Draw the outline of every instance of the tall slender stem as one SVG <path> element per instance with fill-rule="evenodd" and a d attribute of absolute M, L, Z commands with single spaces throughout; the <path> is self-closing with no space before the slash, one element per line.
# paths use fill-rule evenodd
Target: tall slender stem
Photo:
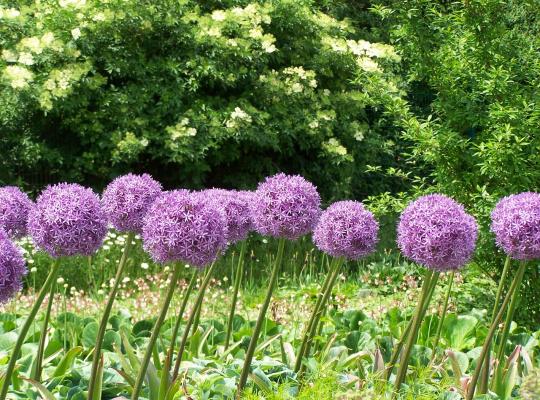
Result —
<path fill-rule="evenodd" d="M 447 312 L 449 300 L 451 293 L 455 275 L 455 271 L 453 270 L 450 275 L 449 280 L 447 291 L 446 293 L 441 316 L 438 324 L 435 341 L 434 341 L 432 349 L 432 356 L 431 363 L 435 358 L 436 350 L 438 346 L 442 332 L 443 326 Z"/>
<path fill-rule="evenodd" d="M 505 351 L 511 325 L 515 313 L 515 309 L 518 302 L 520 293 L 519 289 L 520 289 L 521 280 L 520 280 L 513 292 L 507 312 L 505 321 L 503 326 L 503 330 L 498 346 L 497 359 L 498 361 L 497 368 L 503 368 L 504 364 L 503 362 L 504 360 Z M 525 261 L 521 261 L 520 266 L 525 265 Z"/>
<path fill-rule="evenodd" d="M 12 376 L 20 350 L 24 342 L 29 329 L 35 319 L 37 313 L 46 295 L 49 291 L 52 284 L 56 279 L 60 263 L 58 258 L 53 263 L 50 271 L 27 318 L 19 333 L 17 340 L 9 361 L 5 374 L 4 382 L 0 394 L 0 400 L 5 400 L 11 383 Z"/>
<path fill-rule="evenodd" d="M 205 294 L 210 281 L 213 276 L 214 268 L 209 268 L 207 271 L 207 275 L 205 275 L 204 281 L 206 284 L 201 287 L 198 296 L 201 300 L 197 302 L 196 307 L 192 310 L 195 314 L 194 315 L 193 322 L 191 327 L 192 333 L 190 334 L 194 335 L 197 331 L 199 326 L 202 309 L 202 305 Z"/>
<path fill-rule="evenodd" d="M 134 236 L 134 233 L 130 232 L 129 231 L 125 244 L 122 255 L 120 259 L 115 277 L 114 284 L 108 298 L 100 323 L 96 339 L 96 343 L 94 349 L 92 366 L 88 390 L 88 398 L 93 399 L 97 380 L 99 367 L 101 360 L 101 353 L 103 341 L 109 318 L 121 281 L 122 277 L 131 247 Z"/>
<path fill-rule="evenodd" d="M 294 371 L 297 372 L 299 371 L 301 366 L 303 356 L 308 341 L 308 337 L 310 332 L 319 308 L 322 301 L 323 296 L 326 291 L 329 284 L 332 278 L 333 272 L 332 268 L 330 268 L 326 275 L 325 280 L 321 289 L 317 296 L 317 300 L 307 325 L 306 326 L 302 342 L 297 354 Z"/>
<path fill-rule="evenodd" d="M 490 324 L 493 323 L 497 313 L 500 300 L 505 284 L 507 276 L 511 262 L 511 257 L 507 255 L 504 265 L 501 277 L 498 286 L 494 303 L 491 316 Z M 490 351 L 491 345 L 487 352 L 484 363 L 478 389 L 479 394 L 483 394 L 487 393 L 489 377 L 490 367 Z"/>
<path fill-rule="evenodd" d="M 171 275 L 169 286 L 158 318 L 153 328 L 152 334 L 141 365 L 133 390 L 131 398 L 133 400 L 138 400 L 142 385 L 145 378 L 150 359 L 152 356 L 153 348 L 156 342 L 162 325 L 167 313 L 180 273 L 180 263 L 175 263 L 174 269 Z"/>
<path fill-rule="evenodd" d="M 34 380 L 38 382 L 41 380 L 42 366 L 45 349 L 48 326 L 53 302 L 54 302 L 55 283 L 54 281 L 51 285 L 46 312 L 44 317 L 44 321 L 42 326 L 40 338 L 37 352 L 35 362 L 31 376 Z"/>
<path fill-rule="evenodd" d="M 438 272 L 434 272 L 428 269 L 426 272 L 425 278 L 420 299 L 417 305 L 410 333 L 400 359 L 399 366 L 396 377 L 394 389 L 394 398 L 399 392 L 401 385 L 405 380 L 409 362 L 410 355 L 415 342 L 423 317 L 424 308 L 427 310 L 426 301 L 429 295 L 431 286 L 432 279 L 436 279 L 439 273 Z"/>
<path fill-rule="evenodd" d="M 232 296 L 231 301 L 231 305 L 227 323 L 227 328 L 225 342 L 225 350 L 227 350 L 229 346 L 230 340 L 232 333 L 234 316 L 235 316 L 237 298 L 243 275 L 244 262 L 244 258 L 246 247 L 247 239 L 241 243 L 241 246 L 239 256 L 234 278 L 234 287 Z"/>
<path fill-rule="evenodd" d="M 414 318 L 411 318 L 408 323 L 406 327 L 402 333 L 399 341 L 395 347 L 392 354 L 391 359 L 386 370 L 385 380 L 386 378 L 387 382 L 390 378 L 393 371 L 394 367 L 397 362 L 404 344 L 408 337 L 414 321 Z M 428 296 L 430 300 L 433 295 L 436 285 L 431 284 L 430 292 Z M 428 305 L 425 305 L 423 312 L 423 316 L 426 314 Z"/>
<path fill-rule="evenodd" d="M 207 287 L 213 274 L 214 268 L 215 270 L 216 263 L 212 263 L 207 272 L 202 283 L 201 282 L 196 300 L 184 329 L 174 368 L 172 378 L 172 382 L 177 378 L 183 355 L 189 336 L 195 318 L 199 308 L 200 308 L 204 298 L 204 294 Z"/>
<path fill-rule="evenodd" d="M 169 361 L 167 373 L 169 373 L 171 365 L 173 352 L 176 345 L 176 340 L 181 322 L 191 294 L 196 283 L 198 275 L 198 271 L 193 271 L 192 277 L 186 290 L 183 296 L 182 302 L 178 313 L 173 331 L 171 338 L 170 346 L 168 352 Z"/>
<path fill-rule="evenodd" d="M 271 300 L 273 291 L 278 279 L 280 268 L 282 263 L 285 244 L 285 238 L 280 238 L 279 240 L 277 254 L 268 287 L 265 299 L 260 311 L 246 354 L 238 386 L 237 394 L 237 398 L 240 398 L 242 392 L 247 382 L 247 380 L 250 370 L 252 361 L 262 327 L 265 320 L 265 315 Z"/>
<path fill-rule="evenodd" d="M 517 273 L 513 280 L 510 288 L 504 299 L 500 309 L 490 327 L 479 357 L 477 361 L 476 367 L 468 387 L 466 400 L 473 400 L 475 389 L 480 375 L 485 358 L 496 330 L 497 330 L 498 324 L 501 319 L 508 304 L 513 296 L 514 291 L 518 288 L 522 281 L 525 269 L 525 263 L 521 263 Z"/>
<path fill-rule="evenodd" d="M 319 306 L 315 311 L 314 309 L 313 320 L 306 339 L 306 344 L 303 353 L 298 355 L 300 362 L 299 363 L 297 358 L 297 365 L 299 364 L 299 371 L 302 371 L 303 364 L 302 363 L 302 359 L 309 356 L 313 340 L 316 334 L 319 323 L 329 298 L 332 292 L 333 287 L 339 275 L 340 269 L 343 262 L 343 258 L 335 258 L 332 263 L 330 279 L 321 299 Z"/>

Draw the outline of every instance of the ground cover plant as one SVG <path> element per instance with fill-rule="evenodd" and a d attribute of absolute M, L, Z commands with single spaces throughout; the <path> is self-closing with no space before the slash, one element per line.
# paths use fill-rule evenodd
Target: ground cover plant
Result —
<path fill-rule="evenodd" d="M 540 194 L 523 193 L 503 198 L 492 213 L 492 229 L 500 248 L 508 255 L 503 276 L 498 285 L 491 319 L 480 309 L 456 309 L 464 283 L 460 270 L 470 262 L 479 232 L 475 221 L 458 202 L 439 194 L 423 196 L 410 203 L 400 217 L 397 234 L 399 251 L 413 263 L 399 269 L 363 260 L 377 251 L 379 225 L 374 215 L 358 201 L 339 201 L 322 210 L 316 187 L 302 177 L 278 174 L 268 178 L 253 192 L 217 190 L 191 191 L 183 190 L 162 191 L 160 184 L 149 176 L 128 174 L 113 180 L 101 196 L 75 183 L 48 186 L 33 203 L 15 187 L 0 188 L 4 200 L 1 238 L 4 303 L 17 295 L 24 313 L 18 314 L 8 303 L 3 318 L 4 369 L 0 397 L 97 399 L 121 397 L 135 399 L 222 398 L 309 398 L 326 388 L 326 398 L 480 398 L 507 399 L 519 396 L 520 386 L 534 394 L 534 371 L 537 364 L 538 333 L 515 326 L 513 318 L 527 261 L 536 259 L 540 251 Z M 72 293 L 59 273 L 61 263 L 78 255 L 83 262 L 73 268 L 91 270 L 90 276 L 99 276 L 99 252 L 110 251 L 113 238 L 116 249 L 114 277 L 102 276 L 101 285 L 88 279 L 93 294 Z M 158 272 L 133 281 L 123 274 L 132 250 L 137 248 L 151 258 L 139 264 Z M 376 277 L 376 292 L 363 295 L 371 301 L 362 302 L 360 283 L 346 290 L 345 269 L 353 269 L 365 279 Z M 48 254 L 47 278 L 37 286 L 24 265 L 41 252 Z M 260 267 L 262 287 L 251 287 L 247 274 Z M 385 305 L 372 305 L 387 289 L 390 293 Z M 261 264 L 254 250 L 264 244 L 265 261 Z M 23 280 L 35 290 L 20 296 Z M 291 283 L 280 288 L 280 276 Z M 130 301 L 140 315 L 131 315 Z M 400 279 L 406 291 L 395 288 Z M 517 259 L 520 267 L 510 269 Z"/>

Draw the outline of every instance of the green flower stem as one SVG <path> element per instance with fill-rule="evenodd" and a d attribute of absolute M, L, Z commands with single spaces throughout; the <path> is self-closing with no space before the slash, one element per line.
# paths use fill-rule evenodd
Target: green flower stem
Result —
<path fill-rule="evenodd" d="M 190 335 L 194 335 L 197 331 L 199 326 L 203 300 L 209 283 L 213 275 L 214 268 L 209 268 L 205 276 L 204 280 L 206 283 L 201 289 L 197 296 L 201 298 L 201 302 L 197 302 L 196 307 L 193 311 L 195 314 L 191 328 L 192 334 Z"/>
<path fill-rule="evenodd" d="M 332 290 L 339 275 L 341 265 L 343 264 L 344 258 L 335 258 L 332 263 L 331 271 L 331 276 L 318 308 L 313 311 L 313 320 L 308 333 L 305 347 L 303 353 L 298 355 L 297 363 L 299 363 L 299 369 L 301 375 L 303 371 L 302 359 L 309 357 L 312 343 L 317 332 L 318 327 L 329 298 L 332 292 Z"/>
<path fill-rule="evenodd" d="M 5 400 L 11 383 L 12 376 L 20 350 L 24 342 L 29 329 L 33 323 L 40 307 L 43 302 L 46 295 L 50 290 L 51 286 L 56 279 L 60 263 L 58 258 L 52 264 L 52 268 L 48 275 L 28 316 L 20 332 L 16 343 L 10 358 L 5 374 L 4 382 L 0 394 L 0 400 Z"/>
<path fill-rule="evenodd" d="M 323 296 L 326 291 L 329 284 L 331 280 L 333 275 L 333 271 L 331 266 L 328 272 L 320 292 L 318 293 L 317 300 L 307 325 L 304 333 L 302 342 L 297 354 L 294 371 L 297 373 L 300 369 L 307 344 L 309 334 L 322 301 Z"/>
<path fill-rule="evenodd" d="M 271 301 L 273 290 L 276 285 L 283 258 L 285 243 L 286 238 L 280 238 L 279 240 L 277 254 L 268 287 L 266 297 L 260 311 L 245 357 L 244 363 L 239 382 L 238 384 L 237 397 L 239 399 L 244 388 L 245 387 L 250 370 L 252 361 L 262 327 L 265 320 L 265 315 Z"/>
<path fill-rule="evenodd" d="M 497 313 L 501 296 L 503 291 L 511 261 L 510 256 L 507 256 L 504 265 L 501 277 L 499 282 L 493 307 L 491 317 L 490 324 L 493 323 Z M 483 394 L 487 393 L 489 377 L 490 363 L 490 349 L 488 349 L 483 367 L 478 390 L 479 394 Z"/>
<path fill-rule="evenodd" d="M 525 263 L 521 263 L 517 273 L 513 280 L 510 288 L 504 299 L 500 309 L 497 314 L 490 327 L 479 357 L 477 361 L 476 367 L 468 387 L 466 398 L 466 400 L 472 400 L 474 396 L 476 386 L 483 366 L 486 355 L 489 350 L 491 342 L 496 331 L 497 330 L 499 321 L 501 320 L 505 310 L 513 296 L 514 292 L 518 288 L 522 281 L 525 269 Z"/>
<path fill-rule="evenodd" d="M 125 267 L 132 244 L 134 233 L 129 232 L 127 237 L 122 255 L 118 265 L 118 268 L 116 273 L 113 287 L 109 295 L 99 327 L 96 339 L 96 343 L 94 349 L 91 371 L 88 390 L 88 398 L 92 400 L 95 396 L 94 394 L 98 375 L 99 365 L 101 361 L 101 353 L 104 337 L 112 307 L 115 300 Z"/>
<path fill-rule="evenodd" d="M 54 302 L 55 282 L 53 282 L 50 289 L 47 307 L 42 327 L 41 332 L 38 348 L 36 355 L 35 363 L 32 370 L 31 378 L 39 383 L 41 379 L 42 366 L 45 348 L 46 339 L 48 326 L 53 302 Z"/>
<path fill-rule="evenodd" d="M 442 332 L 443 326 L 447 312 L 449 300 L 451 293 L 455 275 L 455 271 L 452 271 L 450 275 L 449 280 L 448 286 L 443 306 L 442 313 L 437 329 L 436 336 L 432 349 L 432 358 L 430 364 L 434 361 L 437 347 L 438 347 Z"/>
<path fill-rule="evenodd" d="M 175 263 L 174 269 L 171 275 L 169 286 L 158 318 L 153 328 L 152 334 L 141 365 L 133 390 L 131 398 L 133 400 L 138 400 L 142 385 L 145 378 L 150 359 L 152 356 L 153 348 L 156 342 L 162 325 L 165 319 L 171 300 L 179 278 L 181 268 L 180 267 L 180 263 Z"/>
<path fill-rule="evenodd" d="M 213 272 L 216 266 L 216 262 L 212 263 L 207 272 L 202 283 L 201 282 L 196 300 L 185 327 L 183 333 L 174 368 L 172 377 L 172 381 L 176 380 L 178 376 L 180 366 L 185 349 L 194 320 L 198 311 L 201 306 L 203 301 L 206 288 L 208 285 L 213 274 Z"/>
<path fill-rule="evenodd" d="M 226 336 L 225 341 L 225 350 L 227 350 L 229 346 L 230 340 L 232 334 L 233 322 L 236 309 L 236 305 L 238 294 L 242 279 L 243 275 L 244 267 L 244 259 L 246 247 L 247 240 L 244 240 L 241 245 L 237 267 L 235 273 L 234 287 L 231 302 L 231 306 L 228 319 L 227 326 Z"/>
<path fill-rule="evenodd" d="M 398 394 L 402 384 L 405 380 L 406 375 L 408 368 L 409 361 L 413 346 L 416 342 L 417 335 L 425 312 L 427 309 L 429 295 L 431 291 L 432 280 L 434 280 L 438 278 L 439 273 L 427 269 L 420 298 L 413 319 L 413 323 L 406 343 L 401 356 L 395 382 L 394 391 L 394 398 Z"/>
<path fill-rule="evenodd" d="M 402 350 L 403 346 L 409 335 L 411 329 L 414 322 L 414 318 L 411 318 L 408 323 L 404 331 L 403 331 L 399 341 L 395 347 L 393 352 L 388 366 L 386 370 L 386 374 L 385 379 L 389 381 L 394 368 L 398 360 Z M 436 285 L 436 280 L 435 285 L 431 284 L 430 291 L 428 295 L 430 300 L 432 298 Z M 422 313 L 425 315 L 427 311 L 428 304 L 426 304 Z"/>
<path fill-rule="evenodd" d="M 510 328 L 514 317 L 515 311 L 516 306 L 519 300 L 520 294 L 520 288 L 522 277 L 514 290 L 512 296 L 507 312 L 505 321 L 503 327 L 503 332 L 498 344 L 497 361 L 498 359 L 497 369 L 504 368 L 504 360 L 506 344 L 508 339 Z M 521 261 L 520 267 L 525 265 L 526 261 Z"/>
<path fill-rule="evenodd" d="M 176 340 L 186 307 L 192 292 L 197 280 L 198 275 L 197 271 L 194 271 L 192 277 L 186 290 L 183 297 L 179 312 L 178 312 L 175 324 L 171 338 L 170 346 L 167 355 L 168 353 L 169 360 L 167 372 L 170 372 L 172 357 L 176 344 Z"/>

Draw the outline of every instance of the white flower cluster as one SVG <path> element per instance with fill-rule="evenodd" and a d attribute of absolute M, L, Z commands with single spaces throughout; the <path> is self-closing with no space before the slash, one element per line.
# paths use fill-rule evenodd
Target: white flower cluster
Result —
<path fill-rule="evenodd" d="M 5 9 L 1 7 L 0 8 L 0 19 L 13 19 L 18 17 L 21 15 L 20 11 L 14 8 L 9 8 Z"/>
<path fill-rule="evenodd" d="M 317 88 L 316 72 L 310 70 L 306 70 L 301 66 L 294 67 L 289 67 L 284 69 L 279 73 L 273 69 L 269 75 L 261 75 L 258 80 L 262 82 L 267 82 L 274 85 L 280 84 L 285 87 L 283 88 L 287 94 L 295 94 L 304 92 L 308 89 L 313 89 Z"/>
<path fill-rule="evenodd" d="M 171 140 L 175 141 L 183 137 L 194 137 L 197 133 L 197 129 L 189 126 L 190 122 L 188 118 L 183 118 L 180 122 L 173 126 L 170 126 L 166 128 L 167 133 L 169 133 Z"/>
<path fill-rule="evenodd" d="M 226 121 L 226 127 L 229 128 L 235 128 L 238 126 L 238 122 L 251 123 L 252 121 L 252 117 L 246 112 L 239 107 L 235 107 L 234 111 L 231 112 L 230 117 L 231 118 Z"/>
<path fill-rule="evenodd" d="M 323 38 L 323 43 L 337 53 L 351 53 L 357 57 L 357 63 L 360 68 L 367 72 L 381 72 L 380 65 L 372 58 L 382 58 L 397 62 L 400 61 L 400 57 L 394 50 L 393 46 L 381 43 L 373 43 L 363 40 L 348 40 L 327 36 Z"/>
<path fill-rule="evenodd" d="M 238 47 L 239 45 L 237 38 L 223 38 L 223 28 L 229 23 L 240 28 L 241 32 L 239 36 L 244 36 L 258 41 L 263 51 L 267 53 L 272 53 L 276 51 L 275 38 L 270 34 L 265 34 L 261 24 L 268 24 L 272 21 L 267 9 L 262 6 L 252 3 L 243 8 L 237 7 L 227 10 L 215 10 L 210 14 L 210 18 L 200 21 L 201 30 L 200 31 L 203 36 L 209 36 L 216 39 L 221 38 L 225 40 L 222 42 L 231 47 Z"/>
<path fill-rule="evenodd" d="M 34 76 L 33 73 L 24 67 L 19 66 L 15 65 L 8 65 L 5 69 L 3 75 L 13 89 L 22 89 L 28 86 L 28 84 L 32 81 Z"/>

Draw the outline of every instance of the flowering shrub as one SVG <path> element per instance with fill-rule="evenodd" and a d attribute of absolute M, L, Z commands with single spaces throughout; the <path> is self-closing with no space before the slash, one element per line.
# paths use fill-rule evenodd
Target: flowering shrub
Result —
<path fill-rule="evenodd" d="M 0 162 L 6 164 L 6 180 L 23 170 L 28 180 L 81 180 L 87 177 L 104 186 L 104 178 L 145 163 L 156 178 L 166 184 L 186 186 L 219 180 L 227 186 L 253 185 L 262 177 L 281 167 L 306 174 L 330 195 L 393 188 L 386 182 L 365 179 L 365 165 L 396 165 L 396 132 L 391 128 L 393 117 L 381 114 L 389 104 L 378 95 L 382 92 L 399 94 L 399 85 L 391 70 L 399 58 L 391 46 L 357 39 L 360 34 L 350 21 L 333 17 L 306 3 L 287 0 L 219 3 L 219 7 L 199 0 L 177 2 L 155 1 L 151 7 L 141 7 L 137 0 L 89 1 L 40 1 L 24 7 L 3 8 L 0 29 L 0 125 L 5 149 L 12 149 L 17 156 Z M 52 172 L 52 176 L 34 174 L 36 165 Z M 227 166 L 227 175 L 222 177 L 221 168 Z"/>

